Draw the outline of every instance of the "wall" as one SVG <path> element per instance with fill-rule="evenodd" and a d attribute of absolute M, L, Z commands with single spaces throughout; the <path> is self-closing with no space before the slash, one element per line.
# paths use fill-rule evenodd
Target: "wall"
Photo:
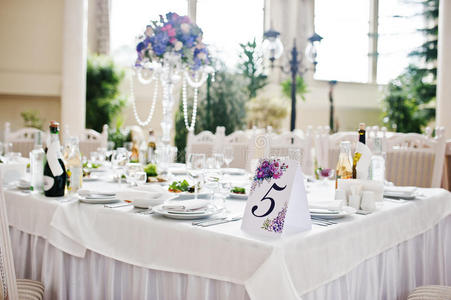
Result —
<path fill-rule="evenodd" d="M 60 107 L 59 102 L 61 90 L 62 29 L 63 19 L 63 9 L 64 1 L 54 0 L 42 0 L 38 1 L 22 0 L 0 0 L 0 108 L 0 127 L 3 128 L 3 122 L 11 121 L 13 129 L 24 126 L 19 112 L 31 108 L 36 108 L 45 119 L 60 119 Z"/>

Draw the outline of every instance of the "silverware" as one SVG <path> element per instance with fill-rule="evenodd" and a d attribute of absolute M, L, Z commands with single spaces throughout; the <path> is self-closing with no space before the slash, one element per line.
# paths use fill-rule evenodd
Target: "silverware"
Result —
<path fill-rule="evenodd" d="M 317 222 L 321 222 L 328 225 L 333 225 L 337 224 L 336 222 L 321 218 L 313 216 L 311 216 L 311 219 L 317 221 Z"/>
<path fill-rule="evenodd" d="M 326 227 L 330 225 L 320 222 L 321 221 L 312 220 L 312 224 Z"/>
<path fill-rule="evenodd" d="M 203 223 L 206 223 L 211 222 L 217 220 L 223 220 L 227 218 L 225 217 L 216 217 L 212 218 L 209 218 L 205 220 L 197 221 L 192 222 L 192 225 L 199 225 Z"/>
<path fill-rule="evenodd" d="M 197 226 L 205 227 L 214 226 L 212 225 L 217 225 L 225 223 L 237 221 L 241 219 L 243 217 L 239 216 L 236 216 L 238 217 L 230 217 L 220 220 L 213 220 L 209 222 L 205 222 L 198 225 Z"/>
<path fill-rule="evenodd" d="M 132 204 L 130 203 L 116 203 L 114 204 L 105 204 L 104 207 L 109 208 L 117 208 L 122 207 L 129 206 Z"/>
<path fill-rule="evenodd" d="M 312 217 L 316 220 L 332 224 L 338 224 L 338 223 L 329 219 L 324 218 L 320 217 L 313 216 L 315 217 Z"/>
<path fill-rule="evenodd" d="M 145 215 L 149 215 L 154 213 L 155 212 L 151 209 L 153 208 L 149 208 L 149 209 L 136 212 L 135 212 L 136 214 Z"/>

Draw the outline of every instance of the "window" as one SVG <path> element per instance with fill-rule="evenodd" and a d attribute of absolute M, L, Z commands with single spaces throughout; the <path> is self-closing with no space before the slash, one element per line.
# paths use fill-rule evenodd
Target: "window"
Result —
<path fill-rule="evenodd" d="M 378 33 L 379 37 L 378 44 L 378 52 L 377 83 L 385 84 L 392 79 L 398 76 L 408 64 L 412 62 L 412 59 L 408 57 L 408 53 L 420 45 L 424 42 L 424 36 L 416 30 L 425 26 L 423 17 L 421 16 L 422 8 L 422 4 L 413 2 L 386 0 L 379 0 L 379 26 Z"/>
<path fill-rule="evenodd" d="M 408 57 L 408 53 L 420 45 L 424 41 L 424 37 L 416 30 L 425 26 L 421 13 L 422 5 L 411 1 L 397 0 L 315 0 L 315 31 L 324 37 L 318 52 L 318 64 L 314 78 L 321 80 L 333 80 L 355 82 L 385 84 L 396 77 L 412 62 L 412 58 Z M 369 25 L 378 22 L 377 29 L 371 30 Z M 372 46 L 377 44 L 377 51 L 373 50 Z M 372 8 L 378 8 L 377 12 L 372 13 Z"/>
<path fill-rule="evenodd" d="M 315 31 L 324 38 L 321 42 L 318 52 L 318 64 L 314 77 L 315 79 L 360 82 L 368 82 L 368 30 L 369 0 L 315 0 Z"/>
<path fill-rule="evenodd" d="M 204 30 L 204 42 L 209 45 L 215 56 L 220 57 L 231 68 L 236 67 L 239 60 L 240 43 L 246 43 L 255 37 L 258 42 L 262 41 L 263 31 L 263 14 L 264 0 L 227 0 L 196 0 L 196 23 Z M 132 0 L 125 1 L 121 0 L 112 0 L 111 29 L 111 54 L 118 63 L 125 66 L 131 66 L 136 58 L 136 37 L 143 33 L 146 25 L 152 20 L 158 20 L 159 15 L 172 11 L 182 15 L 188 15 L 188 0 L 166 0 L 162 1 Z"/>
<path fill-rule="evenodd" d="M 263 12 L 264 0 L 258 0 L 197 0 L 197 23 L 204 31 L 204 42 L 211 45 L 212 51 L 215 51 L 215 55 L 225 61 L 226 65 L 232 68 L 236 66 L 239 60 L 240 47 L 239 43 L 246 43 L 256 38 L 257 43 L 261 42 L 263 37 Z"/>

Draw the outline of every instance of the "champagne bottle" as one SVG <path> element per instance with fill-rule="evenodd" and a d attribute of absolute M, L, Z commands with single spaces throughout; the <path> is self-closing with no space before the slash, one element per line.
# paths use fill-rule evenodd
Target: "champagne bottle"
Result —
<path fill-rule="evenodd" d="M 358 161 L 359 161 L 362 154 L 356 151 L 353 157 L 352 178 L 355 179 L 357 178 L 357 169 L 356 169 Z M 359 126 L 359 132 L 358 130 L 359 138 L 359 142 L 363 144 L 367 143 L 366 142 L 366 138 L 365 123 L 360 123 Z"/>
<path fill-rule="evenodd" d="M 59 197 L 64 196 L 66 183 L 66 173 L 65 166 L 63 162 L 60 148 L 59 133 L 59 123 L 55 121 L 51 121 L 49 126 L 50 132 L 50 137 L 49 142 L 47 146 L 46 156 L 47 160 L 44 169 L 44 192 L 45 196 L 50 197 Z"/>
<path fill-rule="evenodd" d="M 359 132 L 358 130 L 359 136 L 359 142 L 364 143 L 362 144 L 366 144 L 366 136 L 365 125 L 366 127 L 365 123 L 360 123 L 359 126 Z"/>

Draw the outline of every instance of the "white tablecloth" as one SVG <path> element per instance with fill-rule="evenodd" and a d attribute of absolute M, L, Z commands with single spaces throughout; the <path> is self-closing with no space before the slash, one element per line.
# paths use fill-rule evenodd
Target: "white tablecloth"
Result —
<path fill-rule="evenodd" d="M 169 220 L 156 216 L 142 216 L 131 213 L 132 208 L 108 209 L 98 205 L 89 205 L 76 202 L 64 203 L 38 196 L 33 196 L 15 191 L 6 192 L 7 205 L 10 224 L 20 231 L 42 237 L 57 249 L 77 257 L 88 257 L 89 253 L 142 268 L 190 275 L 243 285 L 251 299 L 299 299 L 301 295 L 314 295 L 309 293 L 352 272 L 365 261 L 391 250 L 398 245 L 430 230 L 451 213 L 451 193 L 438 189 L 422 190 L 425 195 L 424 199 L 403 203 L 386 202 L 379 211 L 367 216 L 353 216 L 343 220 L 340 224 L 328 227 L 314 227 L 312 231 L 291 235 L 275 241 L 265 240 L 247 235 L 240 230 L 240 221 L 207 228 L 192 227 L 191 222 Z M 236 212 L 244 210 L 244 203 L 237 200 L 229 200 L 228 205 L 229 209 Z M 106 189 L 111 190 L 118 186 L 104 183 Z M 313 191 L 309 196 L 312 200 L 320 195 Z M 443 270 L 438 268 L 433 271 L 443 276 Z M 451 239 L 448 230 L 446 238 Z M 444 246 L 438 250 L 444 251 Z"/>

